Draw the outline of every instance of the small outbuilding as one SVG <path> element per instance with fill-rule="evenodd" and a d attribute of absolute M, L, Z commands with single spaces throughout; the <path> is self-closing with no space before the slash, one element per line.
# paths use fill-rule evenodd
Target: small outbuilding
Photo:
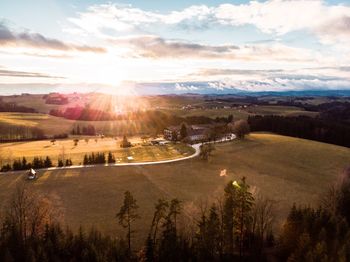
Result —
<path fill-rule="evenodd" d="M 27 176 L 29 180 L 33 180 L 36 179 L 37 175 L 36 171 L 32 168 L 28 171 L 28 172 Z"/>

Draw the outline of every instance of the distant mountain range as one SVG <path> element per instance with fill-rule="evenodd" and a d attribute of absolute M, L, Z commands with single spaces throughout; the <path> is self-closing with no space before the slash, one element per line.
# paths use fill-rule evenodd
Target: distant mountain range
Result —
<path fill-rule="evenodd" d="M 144 83 L 136 84 L 135 89 L 135 93 L 143 95 L 214 95 L 218 96 L 222 95 L 265 96 L 350 96 L 350 89 L 340 90 L 319 89 L 319 90 L 314 89 L 306 90 L 292 90 L 270 91 L 260 91 L 246 90 L 229 86 L 220 86 L 220 84 L 216 82 L 211 83 L 209 82 L 197 82 L 175 83 Z"/>

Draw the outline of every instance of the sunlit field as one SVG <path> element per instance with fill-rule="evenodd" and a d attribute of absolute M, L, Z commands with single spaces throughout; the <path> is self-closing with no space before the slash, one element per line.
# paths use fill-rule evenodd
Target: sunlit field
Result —
<path fill-rule="evenodd" d="M 272 0 L 200 1 L 78 0 L 0 1 L 0 261 L 154 261 L 158 262 L 197 261 L 350 261 L 350 0 Z"/>
<path fill-rule="evenodd" d="M 135 134 L 140 133 L 146 130 L 139 122 L 131 120 L 100 121 L 93 121 L 95 122 L 88 121 L 70 120 L 45 114 L 27 113 L 0 113 L 0 123 L 12 126 L 18 126 L 37 127 L 41 129 L 46 135 L 50 136 L 65 133 L 69 134 L 72 130 L 74 126 L 80 125 L 81 126 L 94 125 L 98 133 L 105 134 L 110 134 L 112 133 L 117 135 L 130 134 Z"/>
<path fill-rule="evenodd" d="M 6 143 L 0 144 L 0 151 L 2 154 L 2 160 L 3 164 L 10 163 L 16 159 L 20 159 L 24 156 L 27 160 L 31 161 L 35 157 L 44 157 L 49 156 L 56 165 L 59 158 L 70 158 L 73 162 L 73 164 L 78 165 L 82 164 L 84 155 L 93 153 L 102 152 L 107 153 L 112 151 L 117 163 L 136 162 L 154 161 L 174 159 L 181 157 L 188 156 L 194 153 L 194 151 L 191 147 L 181 143 L 174 143 L 163 145 L 152 145 L 148 142 L 144 142 L 138 137 L 130 137 L 129 140 L 133 145 L 133 147 L 127 148 L 120 148 L 121 137 L 113 138 L 84 137 L 80 139 L 76 147 L 73 139 L 58 140 L 53 143 L 49 140 L 26 142 Z"/>
<path fill-rule="evenodd" d="M 177 197 L 183 201 L 186 220 L 197 212 L 201 203 L 210 202 L 214 200 L 222 194 L 224 185 L 231 179 L 236 180 L 243 176 L 247 177 L 247 181 L 252 187 L 254 194 L 258 192 L 275 201 L 276 227 L 278 229 L 293 203 L 311 205 L 316 206 L 319 202 L 320 194 L 325 192 L 345 166 L 350 163 L 350 149 L 332 145 L 300 139 L 269 134 L 260 134 L 256 133 L 249 136 L 246 141 L 236 141 L 215 145 L 216 149 L 208 162 L 198 159 L 187 160 L 182 162 L 149 166 L 125 167 L 99 167 L 88 169 L 60 170 L 39 172 L 39 178 L 35 181 L 25 181 L 25 175 L 4 174 L 0 176 L 0 200 L 3 205 L 18 183 L 25 182 L 36 191 L 44 194 L 48 194 L 57 207 L 64 215 L 64 222 L 76 229 L 81 225 L 85 227 L 96 226 L 106 233 L 113 234 L 121 233 L 121 229 L 118 225 L 115 216 L 123 200 L 123 192 L 128 189 L 133 193 L 138 202 L 142 219 L 137 220 L 137 239 L 144 239 L 150 224 L 155 202 L 159 197 L 172 198 Z M 227 177 L 220 177 L 220 172 L 226 168 Z M 81 141 L 82 147 L 90 148 L 85 142 Z M 45 146 L 51 147 L 48 141 Z M 94 141 L 91 141 L 91 145 L 92 150 Z"/>

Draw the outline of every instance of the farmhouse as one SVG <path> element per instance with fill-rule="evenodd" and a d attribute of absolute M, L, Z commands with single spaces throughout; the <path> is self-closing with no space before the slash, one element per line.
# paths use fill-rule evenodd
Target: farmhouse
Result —
<path fill-rule="evenodd" d="M 165 127 L 163 134 L 164 132 L 164 138 L 168 140 L 178 140 L 180 138 L 180 134 L 181 126 L 170 126 L 166 128 Z"/>
<path fill-rule="evenodd" d="M 209 125 L 195 125 L 187 126 L 187 137 L 183 138 L 181 138 L 181 125 L 177 126 L 171 126 L 164 129 L 164 138 L 168 140 L 178 140 L 183 139 L 187 140 L 191 142 L 204 140 L 207 139 L 211 126 Z"/>

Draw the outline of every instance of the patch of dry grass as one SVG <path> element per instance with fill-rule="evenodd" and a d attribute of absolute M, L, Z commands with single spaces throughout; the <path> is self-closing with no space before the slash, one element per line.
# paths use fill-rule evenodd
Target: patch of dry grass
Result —
<path fill-rule="evenodd" d="M 58 159 L 64 154 L 65 159 L 70 158 L 75 165 L 83 163 L 83 155 L 100 152 L 112 152 L 116 159 L 117 163 L 155 161 L 169 159 L 174 159 L 185 156 L 188 156 L 194 153 L 194 149 L 186 145 L 180 143 L 163 145 L 146 145 L 141 143 L 141 139 L 138 137 L 134 137 L 128 138 L 134 146 L 130 148 L 120 148 L 121 136 L 117 140 L 110 138 L 97 138 L 97 143 L 94 138 L 89 138 L 87 142 L 81 137 L 76 147 L 72 139 L 58 140 L 53 144 L 50 140 L 24 142 L 8 143 L 0 144 L 0 152 L 1 164 L 12 163 L 13 160 L 25 157 L 29 162 L 35 157 L 44 157 L 48 156 L 52 159 L 54 164 L 57 164 Z M 128 160 L 128 157 L 133 157 L 133 160 Z"/>

